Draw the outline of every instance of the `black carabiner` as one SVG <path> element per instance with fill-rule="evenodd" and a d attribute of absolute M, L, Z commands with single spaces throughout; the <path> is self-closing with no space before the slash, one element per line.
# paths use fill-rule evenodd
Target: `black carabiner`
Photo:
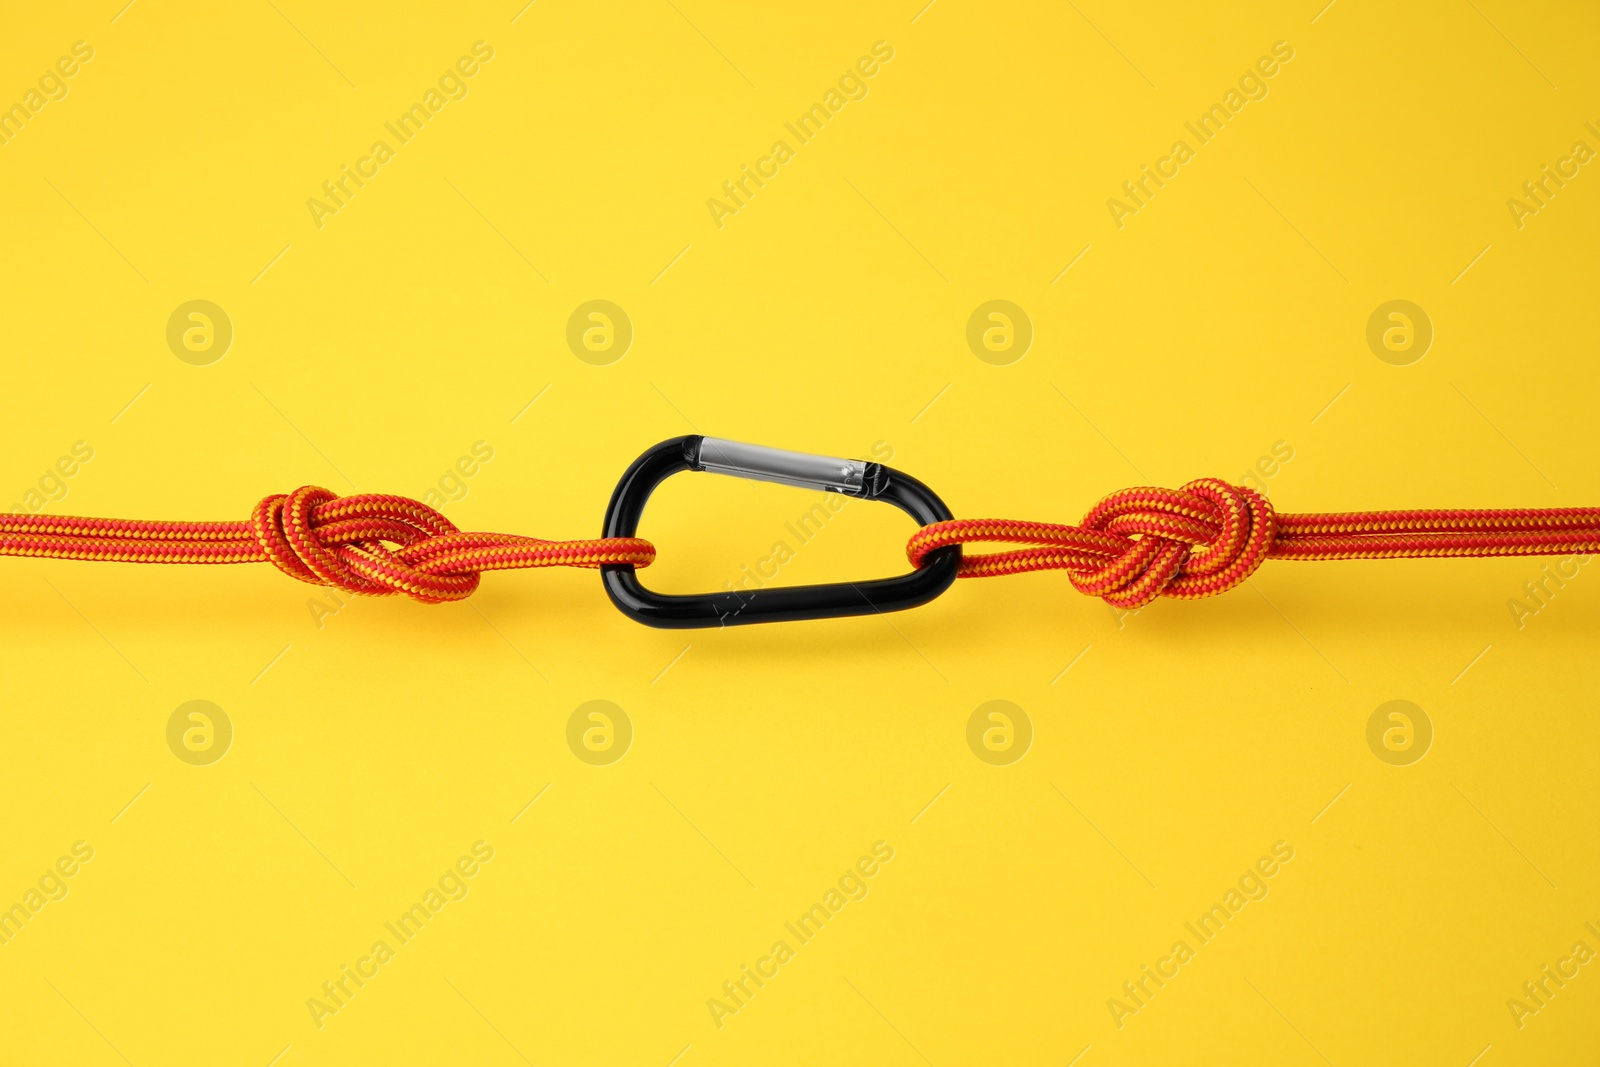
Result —
<path fill-rule="evenodd" d="M 893 503 L 923 525 L 953 518 L 945 504 L 921 481 L 883 465 L 785 451 L 697 435 L 666 440 L 642 454 L 624 474 L 613 493 L 605 517 L 605 537 L 635 537 L 646 502 L 656 487 L 669 476 L 683 470 L 710 471 Z M 642 586 L 632 565 L 608 565 L 601 568 L 605 591 L 620 611 L 639 622 L 662 628 L 704 628 L 752 623 L 840 617 L 901 610 L 926 603 L 945 591 L 954 581 L 961 556 L 960 545 L 951 545 L 930 553 L 923 567 L 898 577 L 865 581 L 680 595 L 659 594 Z"/>

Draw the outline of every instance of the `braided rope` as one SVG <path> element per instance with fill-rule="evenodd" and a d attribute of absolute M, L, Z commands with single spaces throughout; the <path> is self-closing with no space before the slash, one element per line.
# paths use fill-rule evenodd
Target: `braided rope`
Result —
<path fill-rule="evenodd" d="M 333 586 L 355 594 L 379 596 L 403 594 L 424 602 L 459 601 L 475 591 L 482 571 L 557 566 L 596 568 L 608 564 L 650 565 L 656 552 L 649 542 L 636 538 L 551 541 L 516 535 L 463 532 L 436 510 L 406 497 L 378 494 L 339 497 L 325 489 L 308 485 L 288 494 L 268 496 L 257 504 L 249 520 L 232 522 L 179 522 L 21 515 L 0 515 L 0 555 L 125 562 L 220 564 L 269 561 L 284 573 L 311 584 Z"/>
<path fill-rule="evenodd" d="M 930 552 L 952 544 L 997 543 L 1029 546 L 1004 552 L 963 555 L 958 577 L 984 577 L 1040 570 L 1066 570 L 1076 589 L 1123 608 L 1139 608 L 1160 596 L 1193 599 L 1221 593 L 1246 580 L 1266 558 L 1299 560 L 1556 555 L 1600 552 L 1600 508 L 1384 511 L 1337 514 L 1276 514 L 1266 498 L 1250 489 L 1211 479 L 1198 479 L 1177 490 L 1145 487 L 1115 492 L 1095 506 L 1078 526 L 1010 520 L 952 520 L 923 526 L 908 542 L 907 553 L 914 567 L 921 567 Z"/>
<path fill-rule="evenodd" d="M 1387 511 L 1334 514 L 1277 514 L 1265 497 L 1247 488 L 1204 477 L 1175 490 L 1143 486 L 1114 493 L 1092 508 L 1079 526 L 1000 519 L 952 520 L 923 526 L 907 543 L 908 558 L 919 569 L 933 550 L 955 544 L 995 543 L 1025 546 L 1007 551 L 963 555 L 959 577 L 982 577 L 1042 570 L 1066 570 L 1075 588 L 1122 608 L 1138 608 L 1161 596 L 1190 600 L 1222 593 L 1247 579 L 1268 558 L 1304 560 L 1561 555 L 1600 552 L 1600 508 Z M 406 497 L 378 494 L 339 497 L 320 487 L 308 486 L 259 501 L 248 521 L 182 522 L 0 514 L 0 556 L 179 564 L 270 563 L 296 579 L 361 595 L 406 595 L 425 603 L 464 599 L 476 589 L 483 571 L 558 566 L 650 565 L 655 547 L 639 537 L 552 541 L 516 535 L 462 532 L 436 510 Z"/>

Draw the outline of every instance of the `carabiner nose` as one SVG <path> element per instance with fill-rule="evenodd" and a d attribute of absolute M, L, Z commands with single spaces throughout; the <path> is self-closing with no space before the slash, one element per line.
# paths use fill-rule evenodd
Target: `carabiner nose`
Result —
<path fill-rule="evenodd" d="M 645 505 L 657 485 L 673 474 L 684 470 L 705 471 L 845 494 L 894 504 L 922 525 L 953 518 L 947 506 L 922 482 L 882 464 L 799 453 L 692 434 L 663 442 L 644 453 L 628 468 L 613 493 L 605 518 L 606 537 L 634 537 Z M 931 601 L 953 583 L 961 559 L 959 545 L 931 552 L 921 568 L 893 578 L 803 586 L 736 590 L 692 595 L 665 595 L 648 590 L 640 583 L 632 565 L 609 565 L 601 568 L 605 591 L 619 610 L 639 622 L 662 628 L 698 628 L 764 622 L 840 617 L 901 610 Z"/>

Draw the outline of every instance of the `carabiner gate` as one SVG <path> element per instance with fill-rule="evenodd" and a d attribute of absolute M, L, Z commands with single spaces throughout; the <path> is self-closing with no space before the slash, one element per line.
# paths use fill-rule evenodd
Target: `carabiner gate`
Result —
<path fill-rule="evenodd" d="M 899 507 L 922 525 L 952 519 L 949 509 L 928 487 L 915 478 L 881 464 L 798 453 L 697 435 L 666 440 L 642 454 L 621 477 L 607 508 L 603 533 L 608 537 L 635 537 L 646 502 L 656 487 L 669 476 L 683 470 L 706 471 L 883 501 Z M 921 568 L 893 578 L 816 585 L 738 590 L 689 595 L 661 595 L 642 586 L 632 565 L 603 565 L 602 578 L 608 596 L 623 613 L 640 622 L 660 628 L 702 628 L 764 622 L 841 617 L 901 610 L 927 603 L 953 583 L 962 556 L 959 544 L 930 552 Z"/>

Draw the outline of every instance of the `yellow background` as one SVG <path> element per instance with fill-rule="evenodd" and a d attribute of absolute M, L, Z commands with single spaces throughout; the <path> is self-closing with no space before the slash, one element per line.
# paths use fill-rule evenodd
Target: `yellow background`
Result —
<path fill-rule="evenodd" d="M 1519 229 L 1505 202 L 1600 123 L 1592 7 L 1503 3 L 1150 5 L 824 4 L 784 11 L 704 1 L 373 6 L 111 0 L 4 12 L 0 104 L 18 100 L 80 39 L 95 55 L 0 153 L 4 222 L 0 487 L 9 509 L 80 439 L 95 449 L 49 513 L 242 519 L 259 497 L 303 484 L 423 496 L 479 440 L 495 451 L 444 513 L 464 528 L 591 537 L 618 475 L 649 444 L 690 431 L 845 456 L 883 442 L 958 513 L 1075 521 L 1104 492 L 1211 475 L 1238 480 L 1281 440 L 1294 454 L 1265 484 L 1281 510 L 1600 504 L 1593 305 L 1600 183 L 1592 163 Z M 18 901 L 80 839 L 96 854 L 0 953 L 0 1060 L 9 1063 L 934 1063 L 1575 1063 L 1600 1039 L 1600 974 L 1593 962 L 1519 1029 L 1505 1003 L 1600 924 L 1594 677 L 1600 577 L 1586 567 L 1519 628 L 1509 604 L 1544 560 L 1266 564 L 1249 586 L 1204 603 L 1162 602 L 1125 619 L 1051 573 L 969 584 L 902 616 L 687 633 L 647 630 L 617 613 L 589 571 L 493 574 L 465 605 L 362 600 L 319 620 L 303 586 L 266 567 L 164 568 L 11 559 L 0 565 L 5 757 L 0 905 Z M 647 582 L 674 591 L 719 587 L 765 555 L 817 494 L 690 475 L 664 486 L 642 527 L 662 553 Z M 1295 849 L 1269 888 L 1119 1030 L 1107 1005 L 1279 840 Z M 1295 49 L 1268 87 L 1120 230 L 1105 206 L 1279 40 Z M 319 1030 L 306 1005 L 480 839 L 496 852 L 454 901 Z M 893 509 L 853 503 L 781 572 L 786 583 L 894 573 L 911 524 Z M 880 839 L 895 859 L 720 1030 L 706 1005 Z M 895 57 L 721 229 L 706 204 L 881 39 Z M 480 39 L 495 56 L 320 229 L 306 205 Z M 1417 302 L 1437 331 L 1425 359 L 1396 368 L 1367 349 L 1367 316 L 1391 298 Z M 620 362 L 592 367 L 567 350 L 567 316 L 595 297 L 625 308 L 636 336 Z M 991 298 L 1024 307 L 1037 335 L 1021 361 L 993 367 L 966 347 L 967 317 Z M 190 767 L 166 747 L 167 717 L 191 698 L 223 707 L 236 734 L 221 762 Z M 567 717 L 591 698 L 624 707 L 635 735 L 621 762 L 591 767 L 566 746 Z M 225 308 L 236 337 L 221 361 L 192 367 L 167 348 L 167 317 L 192 298 Z M 1367 718 L 1391 698 L 1424 708 L 1436 736 L 1421 762 L 1392 767 L 1367 747 Z M 1020 763 L 985 765 L 966 745 L 967 717 L 993 698 L 1023 707 L 1035 734 Z"/>

